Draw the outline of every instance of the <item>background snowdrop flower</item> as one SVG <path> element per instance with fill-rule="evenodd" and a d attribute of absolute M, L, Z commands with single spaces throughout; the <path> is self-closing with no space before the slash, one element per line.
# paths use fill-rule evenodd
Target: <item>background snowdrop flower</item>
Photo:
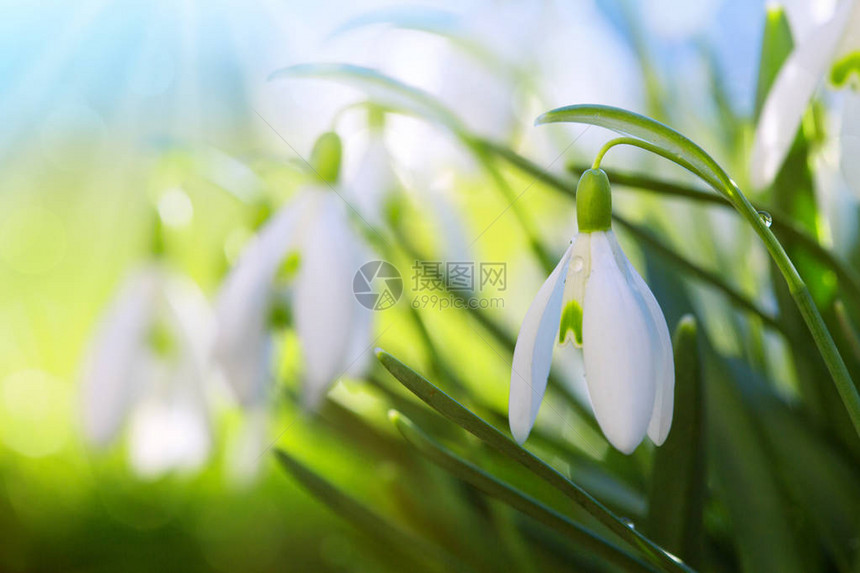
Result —
<path fill-rule="evenodd" d="M 372 108 L 369 112 L 369 128 L 366 135 L 361 138 L 361 152 L 357 154 L 355 162 L 348 162 L 345 167 L 349 184 L 345 186 L 347 198 L 361 214 L 362 218 L 375 227 L 384 225 L 386 215 L 385 210 L 392 195 L 401 189 L 402 185 L 394 169 L 394 161 L 387 147 L 384 135 L 384 112 Z"/>
<path fill-rule="evenodd" d="M 831 18 L 805 34 L 792 53 L 781 68 L 764 104 L 755 135 L 751 160 L 751 183 L 758 188 L 764 188 L 771 184 L 787 155 L 808 104 L 819 82 L 830 75 L 831 65 L 844 70 L 846 76 L 836 83 L 842 83 L 852 71 L 856 72 L 858 53 L 860 49 L 860 2 L 856 0 L 842 0 L 835 10 Z M 854 114 L 845 114 L 846 121 Z"/>
<path fill-rule="evenodd" d="M 514 353 L 509 406 L 509 419 L 513 436 L 520 444 L 525 441 L 535 421 L 545 389 L 556 340 L 582 347 L 585 373 L 589 395 L 598 423 L 611 444 L 624 453 L 630 454 L 647 434 L 659 446 L 668 435 L 673 413 L 674 371 L 671 341 L 663 313 L 650 290 L 623 253 L 611 229 L 611 201 L 609 183 L 603 170 L 589 170 L 582 175 L 577 190 L 577 215 L 580 231 L 531 304 L 521 327 Z"/>
<path fill-rule="evenodd" d="M 352 291 L 352 279 L 364 260 L 359 238 L 351 229 L 345 201 L 328 185 L 335 185 L 340 162 L 339 139 L 332 133 L 320 137 L 313 156 L 318 157 L 321 147 L 337 146 L 336 158 L 331 161 L 312 161 L 318 174 L 327 183 L 306 188 L 275 214 L 241 255 L 237 264 L 226 279 L 217 301 L 218 333 L 215 345 L 215 356 L 241 403 L 247 407 L 261 407 L 267 398 L 271 374 L 271 317 L 279 287 L 276 280 L 280 271 L 293 254 L 297 256 L 298 270 L 292 282 L 292 312 L 304 359 L 304 403 L 309 408 L 317 407 L 332 383 L 342 374 L 357 372 L 369 347 L 372 322 L 371 312 L 356 301 Z"/>
<path fill-rule="evenodd" d="M 153 476 L 174 469 L 189 470 L 199 467 L 206 459 L 211 447 L 207 401 L 208 367 L 207 363 L 214 324 L 207 301 L 197 287 L 186 278 L 172 274 L 159 263 L 150 263 L 131 275 L 103 320 L 85 363 L 82 389 L 85 437 L 94 445 L 105 446 L 116 440 L 123 429 L 128 426 L 132 466 L 142 475 Z"/>

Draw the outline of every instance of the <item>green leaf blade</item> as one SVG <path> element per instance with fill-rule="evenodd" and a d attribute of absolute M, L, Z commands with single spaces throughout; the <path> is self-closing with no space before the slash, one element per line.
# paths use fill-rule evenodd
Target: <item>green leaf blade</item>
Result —
<path fill-rule="evenodd" d="M 699 356 L 697 324 L 693 316 L 685 315 L 676 328 L 673 342 L 675 366 L 675 413 L 672 429 L 665 443 L 656 450 L 652 478 L 647 531 L 657 542 L 695 567 L 700 564 L 703 545 L 703 511 L 706 486 L 703 399 L 704 389 Z"/>
<path fill-rule="evenodd" d="M 653 563 L 668 571 L 693 571 L 679 559 L 669 554 L 637 530 L 631 528 L 622 520 L 580 487 L 565 477 L 557 470 L 544 462 L 450 397 L 437 387 L 387 352 L 377 348 L 377 358 L 388 371 L 409 390 L 447 419 L 456 423 L 492 447 L 521 464 L 565 495 L 600 521 L 622 539 L 638 549 Z"/>
<path fill-rule="evenodd" d="M 395 525 L 360 502 L 339 489 L 283 450 L 275 450 L 274 454 L 276 459 L 284 469 L 298 481 L 306 490 L 336 513 L 354 525 L 360 530 L 377 537 L 385 545 L 399 549 L 403 556 L 418 564 L 425 562 L 428 566 L 422 568 L 431 571 L 441 570 L 443 564 L 458 571 L 470 571 L 467 567 L 439 547 L 409 533 Z M 440 566 L 430 566 L 431 562 Z M 422 556 L 416 561 L 415 556 Z"/>
<path fill-rule="evenodd" d="M 606 540 L 570 520 L 569 518 L 555 511 L 455 455 L 430 437 L 410 420 L 398 412 L 392 411 L 388 416 L 406 440 L 423 454 L 456 477 L 472 485 L 486 494 L 494 497 L 567 537 L 572 542 L 618 566 L 631 571 L 655 571 L 649 565 Z"/>

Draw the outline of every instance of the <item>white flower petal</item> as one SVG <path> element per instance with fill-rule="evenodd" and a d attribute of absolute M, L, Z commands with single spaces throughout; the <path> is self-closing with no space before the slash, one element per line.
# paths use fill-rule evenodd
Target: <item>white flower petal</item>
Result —
<path fill-rule="evenodd" d="M 840 154 L 840 164 L 842 173 L 846 181 L 857 197 L 860 197 L 860 161 L 857 160 L 860 155 L 860 94 L 848 89 L 845 95 L 840 140 L 841 145 Z"/>
<path fill-rule="evenodd" d="M 240 487 L 249 485 L 258 477 L 268 444 L 268 417 L 265 407 L 254 407 L 245 413 L 241 426 L 229 439 L 226 450 L 227 475 L 234 484 Z"/>
<path fill-rule="evenodd" d="M 628 454 L 634 450 L 645 436 L 652 415 L 656 391 L 654 377 L 655 363 L 649 338 L 648 311 L 644 308 L 614 257 L 607 233 L 591 233 L 591 272 L 586 285 L 583 313 L 583 354 L 587 384 L 597 420 L 608 440 L 619 450 Z"/>
<path fill-rule="evenodd" d="M 351 329 L 349 345 L 345 358 L 346 375 L 350 377 L 361 377 L 367 370 L 373 358 L 373 311 L 361 306 L 355 309 L 354 322 Z M 356 264 L 355 269 L 359 268 L 360 264 Z"/>
<path fill-rule="evenodd" d="M 97 445 L 105 445 L 115 438 L 121 427 L 135 398 L 139 393 L 145 381 L 149 351 L 147 347 L 147 336 L 152 325 L 162 280 L 160 269 L 155 264 L 140 269 L 129 277 L 102 322 L 85 363 L 82 384 L 82 408 L 84 415 L 84 431 L 88 440 Z"/>
<path fill-rule="evenodd" d="M 188 376 L 202 382 L 210 373 L 209 361 L 216 328 L 215 318 L 205 296 L 193 282 L 184 276 L 169 276 L 165 283 L 164 299 L 167 318 L 173 332 L 177 335 L 182 355 L 189 368 Z"/>
<path fill-rule="evenodd" d="M 802 42 L 819 27 L 832 18 L 837 5 L 837 0 L 781 0 L 790 24 L 795 44 Z"/>
<path fill-rule="evenodd" d="M 353 176 L 349 178 L 350 183 L 347 187 L 350 203 L 354 202 L 362 216 L 372 225 L 376 226 L 384 224 L 384 212 L 385 200 L 398 186 L 398 181 L 392 166 L 392 161 L 381 135 L 373 132 L 368 140 L 366 148 L 360 160 Z"/>
<path fill-rule="evenodd" d="M 302 194 L 278 212 L 241 255 L 237 264 L 225 280 L 216 304 L 218 329 L 213 356 L 224 371 L 225 376 L 239 399 L 244 405 L 255 404 L 264 399 L 270 372 L 269 358 L 270 348 L 268 324 L 273 283 L 279 268 L 288 252 L 298 246 L 302 224 L 313 204 L 312 191 Z"/>
<path fill-rule="evenodd" d="M 156 318 L 167 331 L 170 338 L 170 348 L 162 353 L 152 351 L 147 345 L 146 393 L 141 403 L 135 405 L 131 423 L 130 442 L 131 463 L 137 472 L 145 476 L 155 476 L 170 470 L 193 470 L 204 463 L 211 449 L 211 435 L 207 401 L 211 370 L 208 362 L 214 333 L 214 319 L 204 295 L 190 279 L 176 275 L 166 275 L 161 283 Z"/>
<path fill-rule="evenodd" d="M 764 189 L 772 183 L 790 148 L 807 106 L 818 84 L 826 75 L 839 47 L 848 19 L 849 2 L 843 2 L 837 10 L 833 18 L 813 32 L 794 51 L 781 68 L 765 102 L 755 135 L 750 165 L 752 186 Z"/>
<path fill-rule="evenodd" d="M 154 477 L 171 470 L 180 470 L 189 471 L 197 468 L 205 462 L 210 449 L 210 434 L 204 411 L 196 404 L 164 401 L 154 397 L 137 408 L 134 414 L 131 427 L 130 446 L 131 463 L 137 473 L 146 477 Z"/>
<path fill-rule="evenodd" d="M 573 248 L 572 244 L 567 250 L 561 260 L 537 293 L 524 318 L 517 340 L 513 357 L 509 404 L 509 423 L 513 437 L 519 444 L 525 442 L 536 419 L 545 390 L 551 366 L 553 350 L 558 329 L 566 273 Z"/>
<path fill-rule="evenodd" d="M 837 9 L 837 17 L 843 17 L 845 21 L 837 59 L 840 59 L 855 51 L 860 50 L 860 2 L 857 0 L 842 0 L 842 4 Z M 839 10 L 845 10 L 840 15 Z"/>
<path fill-rule="evenodd" d="M 353 325 L 351 329 L 348 349 L 345 359 L 346 376 L 357 378 L 364 375 L 375 358 L 373 351 L 373 330 L 375 311 L 360 304 L 354 307 Z M 363 244 L 356 244 L 352 266 L 354 280 L 355 274 L 362 265 L 376 258 Z"/>
<path fill-rule="evenodd" d="M 570 343 L 578 347 L 582 347 L 582 338 L 581 321 L 586 282 L 591 271 L 591 234 L 585 233 L 578 235 L 572 249 L 570 262 L 566 275 L 562 308 L 562 312 L 559 339 L 562 344 Z"/>
<path fill-rule="evenodd" d="M 650 333 L 651 351 L 655 359 L 655 397 L 653 410 L 647 433 L 653 442 L 659 446 L 664 442 L 670 429 L 673 415 L 674 395 L 674 360 L 670 333 L 662 309 L 648 286 L 624 254 L 613 232 L 609 231 L 608 236 L 617 262 L 622 263 L 627 272 L 627 279 L 633 286 L 641 304 L 649 311 L 646 316 Z"/>
<path fill-rule="evenodd" d="M 328 193 L 307 236 L 295 289 L 294 309 L 295 323 L 305 362 L 305 381 L 303 401 L 308 408 L 316 408 L 330 386 L 350 366 L 347 362 L 353 332 L 359 312 L 363 309 L 355 298 L 352 289 L 353 277 L 356 271 L 356 245 L 358 238 L 350 228 L 342 199 L 333 193 Z"/>

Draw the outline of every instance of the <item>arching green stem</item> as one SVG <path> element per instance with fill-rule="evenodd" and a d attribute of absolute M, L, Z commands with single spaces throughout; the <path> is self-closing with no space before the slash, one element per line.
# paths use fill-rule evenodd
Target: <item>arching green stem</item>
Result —
<path fill-rule="evenodd" d="M 655 153 L 683 166 L 698 176 L 726 198 L 739 213 L 748 221 L 764 244 L 771 257 L 786 280 L 790 292 L 813 337 L 851 419 L 856 432 L 860 435 L 860 396 L 834 341 L 806 285 L 782 246 L 767 224 L 763 222 L 758 212 L 735 184 L 711 158 L 702 152 L 703 157 L 697 157 L 696 164 L 671 151 L 634 137 L 622 137 L 609 141 L 599 152 L 593 168 L 597 168 L 608 150 L 617 145 L 625 144 L 635 146 Z"/>

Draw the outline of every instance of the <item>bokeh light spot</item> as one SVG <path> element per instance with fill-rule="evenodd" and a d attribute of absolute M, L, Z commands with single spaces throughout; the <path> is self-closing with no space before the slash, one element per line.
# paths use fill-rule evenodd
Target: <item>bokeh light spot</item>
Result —
<path fill-rule="evenodd" d="M 3 443 L 21 454 L 31 457 L 42 457 L 58 452 L 69 437 L 69 405 L 70 394 L 69 389 L 63 381 L 41 370 L 30 369 L 15 372 L 7 376 L 0 386 L 0 439 Z"/>

